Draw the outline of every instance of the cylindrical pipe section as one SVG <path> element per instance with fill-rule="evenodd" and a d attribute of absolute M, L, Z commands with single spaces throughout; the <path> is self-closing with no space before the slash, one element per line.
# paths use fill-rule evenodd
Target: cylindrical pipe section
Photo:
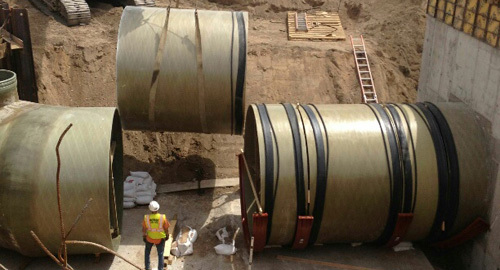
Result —
<path fill-rule="evenodd" d="M 13 103 L 19 100 L 19 98 L 17 90 L 17 78 L 15 73 L 9 70 L 1 69 L 0 70 L 0 107 Z"/>
<path fill-rule="evenodd" d="M 137 7 L 126 7 L 121 18 L 118 36 L 117 55 L 117 95 L 118 105 L 124 129 L 184 132 L 241 134 L 244 117 L 244 94 L 248 17 L 246 12 L 194 10 Z"/>
<path fill-rule="evenodd" d="M 61 161 L 60 188 L 63 221 L 67 233 L 88 199 L 92 198 L 90 205 L 68 238 L 70 240 L 82 240 L 94 242 L 115 250 L 119 247 L 122 215 L 123 187 L 122 174 L 123 151 L 120 120 L 116 108 L 74 108 L 50 106 L 20 101 L 6 106 L 0 109 L 0 246 L 13 250 L 27 256 L 41 256 L 45 254 L 30 235 L 30 230 L 34 231 L 51 252 L 57 254 L 61 241 L 56 185 L 56 172 L 57 168 L 56 145 L 61 134 L 70 123 L 74 124 L 64 138 L 59 148 Z M 87 253 L 103 253 L 94 247 L 80 246 L 70 246 L 67 251 L 72 254 Z"/>
<path fill-rule="evenodd" d="M 416 105 L 402 104 L 303 105 L 279 104 L 254 104 L 249 107 L 246 120 L 244 154 L 248 164 L 251 179 L 256 187 L 259 199 L 268 217 L 267 245 L 291 245 L 294 240 L 298 216 L 314 216 L 309 243 L 369 242 L 386 244 L 395 231 L 398 214 L 403 213 L 413 214 L 413 219 L 403 240 L 408 241 L 424 240 L 433 242 L 443 240 L 464 229 L 477 217 L 484 217 L 486 209 L 487 163 L 487 152 L 483 132 L 474 115 L 461 104 L 441 104 L 421 103 Z M 245 186 L 245 208 L 249 217 L 255 210 L 255 202 Z M 243 173 L 244 183 L 250 179 Z M 250 231 L 253 222 L 248 219 Z"/>

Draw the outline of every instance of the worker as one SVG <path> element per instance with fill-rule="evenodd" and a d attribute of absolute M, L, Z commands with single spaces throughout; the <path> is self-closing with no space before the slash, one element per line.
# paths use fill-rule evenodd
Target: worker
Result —
<path fill-rule="evenodd" d="M 163 214 L 159 214 L 158 211 L 160 207 L 159 203 L 155 201 L 151 201 L 149 205 L 149 209 L 152 213 L 148 215 L 145 215 L 142 223 L 143 239 L 145 243 L 145 270 L 151 270 L 150 263 L 150 253 L 154 244 L 156 246 L 158 255 L 158 270 L 163 270 L 164 262 L 164 250 L 165 246 L 166 238 L 168 234 L 168 229 L 170 225 L 165 215 Z"/>

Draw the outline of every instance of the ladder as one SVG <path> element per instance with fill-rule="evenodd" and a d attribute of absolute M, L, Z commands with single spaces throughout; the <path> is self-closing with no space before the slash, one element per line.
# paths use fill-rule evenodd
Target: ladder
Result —
<path fill-rule="evenodd" d="M 306 32 L 309 30 L 307 24 L 307 15 L 305 12 L 301 13 L 296 12 L 295 15 L 295 21 L 296 31 L 301 31 Z"/>
<path fill-rule="evenodd" d="M 354 38 L 351 34 L 350 38 L 354 56 L 357 73 L 361 87 L 362 103 L 378 103 L 378 99 L 375 88 L 369 62 L 366 51 L 364 40 L 362 35 L 358 38 Z"/>

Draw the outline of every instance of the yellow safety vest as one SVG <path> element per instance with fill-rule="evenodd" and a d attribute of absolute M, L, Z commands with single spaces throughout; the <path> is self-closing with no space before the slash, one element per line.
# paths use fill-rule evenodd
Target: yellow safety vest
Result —
<path fill-rule="evenodd" d="M 166 238 L 166 234 L 164 229 L 163 228 L 164 222 L 166 222 L 166 218 L 165 215 L 160 214 L 156 213 L 158 214 L 145 215 L 144 218 L 147 230 L 147 235 L 152 239 L 161 239 Z"/>

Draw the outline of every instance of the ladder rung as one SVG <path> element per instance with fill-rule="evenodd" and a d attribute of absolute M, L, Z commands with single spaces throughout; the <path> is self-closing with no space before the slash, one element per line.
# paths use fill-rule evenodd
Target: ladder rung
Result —
<path fill-rule="evenodd" d="M 374 92 L 370 91 L 366 91 L 364 92 L 366 96 L 366 94 L 374 94 Z"/>
<path fill-rule="evenodd" d="M 367 67 L 369 65 L 365 64 L 359 64 L 360 67 Z"/>
<path fill-rule="evenodd" d="M 362 58 L 364 57 L 360 58 L 355 58 L 358 60 L 366 60 L 368 58 Z"/>
<path fill-rule="evenodd" d="M 360 71 L 360 73 L 370 73 L 370 71 Z"/>
<path fill-rule="evenodd" d="M 373 85 L 361 85 L 364 87 L 373 87 Z"/>
<path fill-rule="evenodd" d="M 361 80 L 371 80 L 371 78 L 361 78 Z"/>

